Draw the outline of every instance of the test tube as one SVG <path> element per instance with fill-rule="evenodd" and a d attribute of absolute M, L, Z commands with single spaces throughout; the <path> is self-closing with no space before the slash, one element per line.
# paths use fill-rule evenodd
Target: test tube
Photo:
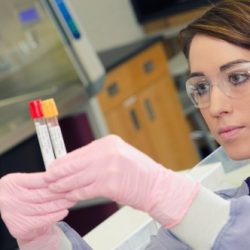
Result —
<path fill-rule="evenodd" d="M 46 124 L 46 122 L 44 118 L 41 106 L 41 101 L 42 100 L 38 99 L 29 102 L 29 107 L 31 118 L 33 119 L 38 140 L 41 152 L 45 167 L 47 169 L 50 164 L 55 158 L 52 146 L 50 139 L 48 128 Z"/>
<path fill-rule="evenodd" d="M 55 102 L 53 98 L 42 101 L 42 108 L 44 116 L 45 119 L 48 127 L 49 133 L 56 158 L 58 158 L 66 154 L 66 150 L 62 134 L 61 129 L 58 122 L 58 111 Z"/>

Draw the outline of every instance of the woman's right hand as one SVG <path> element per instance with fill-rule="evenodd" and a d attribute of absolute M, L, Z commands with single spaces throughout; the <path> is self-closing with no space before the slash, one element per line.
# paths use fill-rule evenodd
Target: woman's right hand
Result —
<path fill-rule="evenodd" d="M 77 200 L 94 199 L 92 198 L 103 197 L 111 199 L 121 204 L 128 205 L 148 213 L 163 226 L 170 227 L 180 222 L 193 200 L 197 195 L 200 189 L 200 184 L 162 166 L 140 151 L 127 143 L 117 136 L 110 135 L 97 140 L 54 161 L 46 173 L 46 179 L 50 184 L 49 186 L 50 190 L 56 193 L 65 193 L 68 199 Z"/>
<path fill-rule="evenodd" d="M 47 184 L 44 179 L 44 173 L 32 173 L 28 174 L 24 173 L 12 173 L 14 174 L 9 174 L 0 179 L 0 208 L 1 216 L 11 234 L 20 242 L 29 242 L 47 233 L 52 226 L 54 224 L 58 221 L 63 219 L 68 213 L 68 208 L 74 205 L 74 202 L 64 199 L 64 194 L 57 194 L 53 193 L 48 189 Z"/>

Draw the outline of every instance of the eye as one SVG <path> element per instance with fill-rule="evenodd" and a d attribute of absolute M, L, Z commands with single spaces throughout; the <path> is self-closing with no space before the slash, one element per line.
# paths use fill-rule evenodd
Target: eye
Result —
<path fill-rule="evenodd" d="M 206 82 L 198 82 L 200 83 L 195 83 L 197 84 L 193 85 L 192 91 L 193 91 L 195 95 L 202 96 L 207 93 L 208 93 L 210 86 L 210 84 Z"/>
<path fill-rule="evenodd" d="M 238 85 L 244 83 L 249 80 L 250 76 L 248 72 L 232 72 L 234 73 L 230 73 L 228 76 L 228 78 L 229 82 L 233 84 L 234 85 Z"/>

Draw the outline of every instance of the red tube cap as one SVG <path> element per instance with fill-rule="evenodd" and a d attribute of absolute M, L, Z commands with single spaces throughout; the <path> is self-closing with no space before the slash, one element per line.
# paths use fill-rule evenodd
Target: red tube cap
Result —
<path fill-rule="evenodd" d="M 29 103 L 29 108 L 30 114 L 32 118 L 33 119 L 42 118 L 43 116 L 43 114 L 41 104 L 41 100 L 39 99 L 31 101 Z"/>

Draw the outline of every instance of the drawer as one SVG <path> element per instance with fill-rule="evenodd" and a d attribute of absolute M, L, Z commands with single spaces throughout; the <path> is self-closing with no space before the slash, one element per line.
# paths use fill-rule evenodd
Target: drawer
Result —
<path fill-rule="evenodd" d="M 154 45 L 145 50 L 136 56 L 136 57 L 129 61 L 128 65 L 130 69 L 132 77 L 133 77 L 133 81 L 141 86 L 141 87 L 154 82 L 157 79 L 168 72 L 167 67 L 167 62 L 166 53 L 162 43 L 158 43 Z"/>
<path fill-rule="evenodd" d="M 138 90 L 140 86 L 136 85 L 132 78 L 132 76 L 129 68 L 125 62 L 124 64 L 120 65 L 116 68 L 108 72 L 104 85 L 101 91 L 98 95 L 98 99 L 102 108 L 103 112 L 106 113 L 108 112 L 118 105 L 129 96 L 133 94 Z"/>

